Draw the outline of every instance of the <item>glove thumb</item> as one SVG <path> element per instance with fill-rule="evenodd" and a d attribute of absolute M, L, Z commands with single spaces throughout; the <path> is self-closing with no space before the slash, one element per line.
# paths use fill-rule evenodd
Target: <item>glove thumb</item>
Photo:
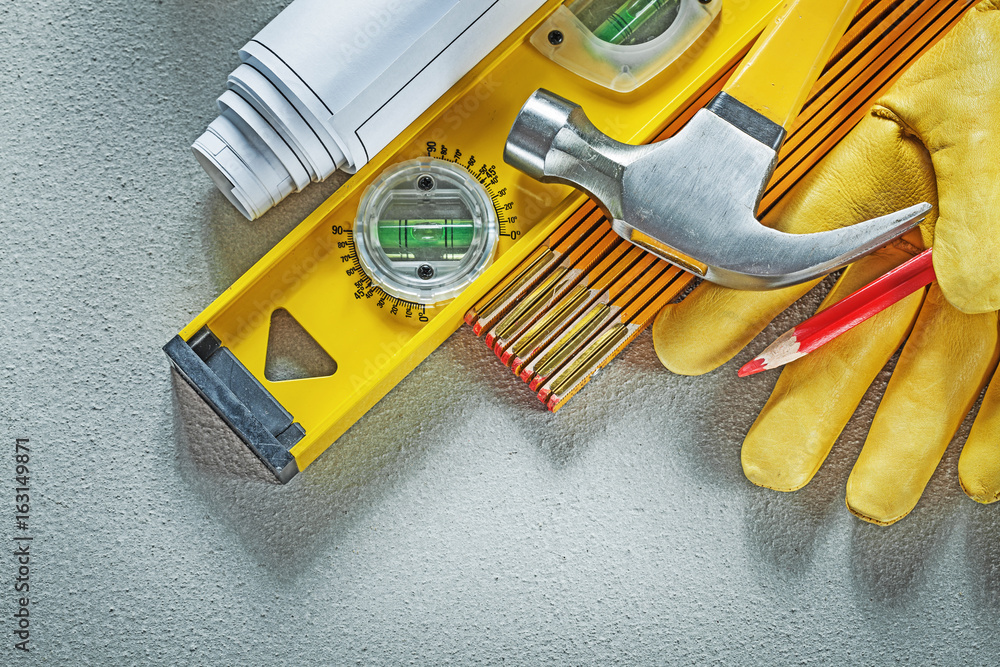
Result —
<path fill-rule="evenodd" d="M 938 282 L 946 299 L 959 310 L 968 313 L 981 313 L 1000 309 L 1000 133 L 990 137 L 966 137 L 950 146 L 932 153 L 932 159 L 938 178 L 939 212 L 934 241 L 934 264 Z"/>
<path fill-rule="evenodd" d="M 968 314 L 1000 309 L 1000 113 L 1000 59 L 996 58 L 1000 43 L 1000 1 L 988 0 L 979 5 L 902 77 L 881 102 L 883 114 L 894 119 L 922 142 L 930 155 L 937 182 L 939 211 L 933 240 L 935 269 L 942 292 L 951 305 Z"/>

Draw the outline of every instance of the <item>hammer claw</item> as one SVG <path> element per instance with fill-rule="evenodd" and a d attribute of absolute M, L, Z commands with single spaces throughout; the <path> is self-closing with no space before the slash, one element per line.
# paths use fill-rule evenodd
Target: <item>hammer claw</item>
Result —
<path fill-rule="evenodd" d="M 537 179 L 570 184 L 587 192 L 601 205 L 619 235 L 671 262 L 718 284 L 740 289 L 774 289 L 814 279 L 854 261 L 893 240 L 922 221 L 931 207 L 925 203 L 873 220 L 826 232 L 792 235 L 764 227 L 755 218 L 756 208 L 774 169 L 784 129 L 722 92 L 671 139 L 650 145 L 634 146 L 617 142 L 594 128 L 578 105 L 540 89 L 524 104 L 507 139 L 504 160 Z"/>
<path fill-rule="evenodd" d="M 754 220 L 756 228 L 745 233 L 733 232 L 727 245 L 731 252 L 719 254 L 733 256 L 740 249 L 748 257 L 753 249 L 759 248 L 756 260 L 742 261 L 728 267 L 722 257 L 706 271 L 705 279 L 735 288 L 752 289 L 776 289 L 815 279 L 841 268 L 882 247 L 920 224 L 932 208 L 930 204 L 921 203 L 887 215 L 848 226 L 822 232 L 803 234 L 789 234 L 763 227 Z"/>

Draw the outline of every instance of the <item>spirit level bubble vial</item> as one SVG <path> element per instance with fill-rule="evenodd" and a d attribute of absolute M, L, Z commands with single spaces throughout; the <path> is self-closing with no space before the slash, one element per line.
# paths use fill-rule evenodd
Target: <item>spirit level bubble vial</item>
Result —
<path fill-rule="evenodd" d="M 486 189 L 463 168 L 448 162 L 431 158 L 418 158 L 387 169 L 364 193 L 355 224 L 353 237 L 361 266 L 371 281 L 387 294 L 399 300 L 434 307 L 449 303 L 483 273 L 493 260 L 498 240 L 497 213 Z"/>

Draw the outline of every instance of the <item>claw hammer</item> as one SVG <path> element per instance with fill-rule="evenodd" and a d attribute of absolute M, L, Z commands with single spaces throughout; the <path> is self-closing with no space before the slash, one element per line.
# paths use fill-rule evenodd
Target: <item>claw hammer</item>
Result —
<path fill-rule="evenodd" d="M 927 202 L 882 217 L 831 230 L 807 234 L 786 234 L 761 225 L 754 214 L 775 167 L 780 147 L 809 92 L 863 0 L 791 0 L 785 3 L 722 91 L 672 138 L 650 145 L 630 145 L 615 141 L 595 128 L 578 105 L 543 89 L 536 90 L 519 112 L 507 140 L 503 160 L 539 181 L 567 183 L 588 193 L 603 208 L 617 234 L 667 260 L 710 281 L 738 289 L 774 289 L 821 277 L 879 248 L 922 222 L 931 207 Z"/>

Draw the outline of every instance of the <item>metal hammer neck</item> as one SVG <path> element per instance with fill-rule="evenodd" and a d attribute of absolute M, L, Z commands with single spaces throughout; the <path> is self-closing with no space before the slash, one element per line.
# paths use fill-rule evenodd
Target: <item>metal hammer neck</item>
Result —
<path fill-rule="evenodd" d="M 719 92 L 704 108 L 756 140 L 777 152 L 780 148 L 786 135 L 784 128 L 725 92 Z"/>

